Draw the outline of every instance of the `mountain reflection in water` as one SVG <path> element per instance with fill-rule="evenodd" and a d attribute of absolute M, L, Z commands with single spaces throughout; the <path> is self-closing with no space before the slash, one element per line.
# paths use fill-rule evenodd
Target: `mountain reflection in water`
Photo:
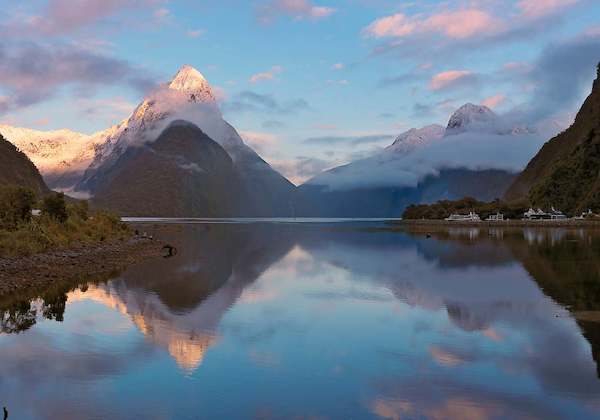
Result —
<path fill-rule="evenodd" d="M 109 418 L 389 418 L 591 418 L 600 416 L 600 285 L 600 231 L 549 229 L 447 229 L 429 233 L 364 229 L 362 224 L 339 226 L 301 226 L 262 223 L 217 225 L 203 224 L 144 227 L 179 248 L 176 257 L 149 261 L 132 267 L 108 281 L 96 280 L 70 291 L 51 289 L 32 299 L 23 297 L 1 302 L 4 312 L 0 316 L 0 405 L 7 405 L 16 419 Z"/>

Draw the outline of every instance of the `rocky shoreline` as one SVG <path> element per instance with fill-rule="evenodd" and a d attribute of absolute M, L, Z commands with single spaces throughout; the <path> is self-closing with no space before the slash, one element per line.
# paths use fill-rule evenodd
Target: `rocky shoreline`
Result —
<path fill-rule="evenodd" d="M 0 258 L 0 298 L 20 291 L 48 287 L 55 283 L 83 281 L 87 277 L 96 277 L 103 274 L 115 273 L 129 265 L 150 258 L 159 257 L 164 254 L 162 242 L 139 236 L 135 236 L 127 240 L 119 240 L 83 245 L 63 250 L 46 252 L 25 257 L 5 258 Z"/>

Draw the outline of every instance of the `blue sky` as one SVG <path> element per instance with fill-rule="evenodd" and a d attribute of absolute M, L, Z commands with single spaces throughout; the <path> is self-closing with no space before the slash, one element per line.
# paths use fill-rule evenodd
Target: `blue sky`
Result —
<path fill-rule="evenodd" d="M 191 64 L 205 75 L 219 96 L 226 117 L 262 155 L 296 181 L 321 170 L 370 153 L 392 142 L 394 134 L 431 123 L 445 124 L 451 112 L 465 102 L 486 103 L 500 113 L 516 111 L 525 118 L 568 120 L 586 95 L 595 73 L 593 63 L 600 61 L 600 2 L 589 0 L 479 0 L 461 1 L 313 0 L 170 0 L 33 0 L 6 4 L 0 13 L 0 122 L 40 129 L 68 128 L 89 133 L 100 130 L 125 118 L 153 84 L 168 80 L 182 64 Z"/>

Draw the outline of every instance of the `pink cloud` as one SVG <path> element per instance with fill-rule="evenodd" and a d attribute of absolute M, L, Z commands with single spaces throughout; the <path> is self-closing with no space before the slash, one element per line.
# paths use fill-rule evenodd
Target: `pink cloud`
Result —
<path fill-rule="evenodd" d="M 401 13 L 381 18 L 373 22 L 365 29 L 364 33 L 377 38 L 388 37 L 401 37 L 409 35 L 415 32 L 417 25 L 415 22 L 411 22 L 407 16 Z"/>
<path fill-rule="evenodd" d="M 169 20 L 172 18 L 171 11 L 167 8 L 160 8 L 155 10 L 153 14 L 157 22 L 164 22 Z"/>
<path fill-rule="evenodd" d="M 489 108 L 493 109 L 505 102 L 506 98 L 507 97 L 503 94 L 499 94 L 492 96 L 485 99 L 481 102 L 481 105 L 487 106 Z"/>
<path fill-rule="evenodd" d="M 443 72 L 437 74 L 432 77 L 429 84 L 429 89 L 433 91 L 441 90 L 452 86 L 469 78 L 471 78 L 475 75 L 470 71 L 466 70 L 451 70 Z"/>
<path fill-rule="evenodd" d="M 123 9 L 138 7 L 142 7 L 156 3 L 156 0 L 49 0 L 43 14 L 40 16 L 31 17 L 28 23 L 33 28 L 45 33 L 56 35 L 64 34 L 94 23 L 99 20 L 116 13 Z"/>
<path fill-rule="evenodd" d="M 529 64 L 525 62 L 521 62 L 511 61 L 513 62 L 508 62 L 503 65 L 503 69 L 507 71 L 512 71 L 519 72 L 524 71 L 530 68 Z"/>
<path fill-rule="evenodd" d="M 77 88 L 81 96 L 92 95 L 99 86 L 118 85 L 131 87 L 143 93 L 148 92 L 155 84 L 154 79 L 129 62 L 83 49 L 72 44 L 68 45 L 47 46 L 42 44 L 29 43 L 24 46 L 10 46 L 4 50 L 5 59 L 0 61 L 0 79 L 3 87 L 8 93 L 9 100 L 0 102 L 0 112 L 6 112 L 8 108 L 15 109 L 26 107 L 49 99 L 61 89 L 67 86 Z"/>
<path fill-rule="evenodd" d="M 275 79 L 276 75 L 282 72 L 283 71 L 283 67 L 279 66 L 274 66 L 268 71 L 255 74 L 250 77 L 249 81 L 254 84 L 263 81 L 271 80 Z"/>
<path fill-rule="evenodd" d="M 453 367 L 461 364 L 465 362 L 463 358 L 458 355 L 442 349 L 438 347 L 433 346 L 428 349 L 433 359 L 439 364 L 444 366 Z"/>
<path fill-rule="evenodd" d="M 335 13 L 338 9 L 322 6 L 316 6 L 309 0 L 272 0 L 259 9 L 259 20 L 263 23 L 270 23 L 274 21 L 278 15 L 286 15 L 292 17 L 297 20 L 309 19 L 314 20 L 325 18 Z"/>
<path fill-rule="evenodd" d="M 198 30 L 188 30 L 186 33 L 187 37 L 192 38 L 198 38 L 204 35 L 205 31 L 201 29 L 196 29 Z"/>
<path fill-rule="evenodd" d="M 494 341 L 495 341 L 499 342 L 504 340 L 504 338 L 499 332 L 492 328 L 488 328 L 482 332 L 484 336 Z"/>
<path fill-rule="evenodd" d="M 278 138 L 274 135 L 269 133 L 250 131 L 241 131 L 240 134 L 244 141 L 257 151 L 261 156 L 266 157 L 265 155 L 268 155 L 269 150 L 274 150 L 279 142 Z"/>
<path fill-rule="evenodd" d="M 45 117 L 41 118 L 40 118 L 34 121 L 34 125 L 39 126 L 47 126 L 50 122 L 49 118 Z"/>
<path fill-rule="evenodd" d="M 438 34 L 454 39 L 464 39 L 479 35 L 487 35 L 499 32 L 505 25 L 487 12 L 479 9 L 465 9 L 467 10 L 452 11 L 435 14 L 425 18 L 419 16 L 409 17 L 401 13 L 379 19 L 370 24 L 363 32 L 368 36 L 377 38 L 390 37 L 404 37 L 417 34 Z"/>
<path fill-rule="evenodd" d="M 452 12 L 438 14 L 430 17 L 424 23 L 425 28 L 433 32 L 440 32 L 451 38 L 462 39 L 471 37 L 480 34 L 487 34 L 491 32 L 497 32 L 502 25 L 499 21 L 486 12 L 480 10 L 472 9 L 467 10 Z"/>
<path fill-rule="evenodd" d="M 550 15 L 556 13 L 561 10 L 577 4 L 580 0 L 520 0 L 517 5 L 523 15 L 529 18 L 538 18 Z"/>

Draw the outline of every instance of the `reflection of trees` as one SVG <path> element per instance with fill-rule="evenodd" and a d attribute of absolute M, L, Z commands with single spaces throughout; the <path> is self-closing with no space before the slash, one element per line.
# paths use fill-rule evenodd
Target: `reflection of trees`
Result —
<path fill-rule="evenodd" d="M 417 226 L 407 228 L 407 233 L 412 236 L 416 243 L 420 252 L 426 260 L 434 260 L 439 262 L 440 266 L 445 268 L 470 266 L 491 267 L 511 263 L 513 258 L 509 250 L 499 241 L 507 235 L 504 231 L 494 228 L 487 229 L 452 227 L 445 228 L 437 227 L 429 228 Z M 435 240 L 426 239 L 427 235 L 432 236 Z"/>
<path fill-rule="evenodd" d="M 253 226 L 188 226 L 170 233 L 161 232 L 159 236 L 175 243 L 179 250 L 178 256 L 170 259 L 156 259 L 130 268 L 116 283 L 120 290 L 137 290 L 157 296 L 167 307 L 171 315 L 182 314 L 194 310 L 205 300 L 228 284 L 228 289 L 224 292 L 229 298 L 225 300 L 223 309 L 229 307 L 239 296 L 245 287 L 257 279 L 261 273 L 286 254 L 292 248 L 293 240 L 285 229 L 265 226 L 261 227 Z M 6 299 L 0 303 L 0 333 L 17 333 L 25 331 L 34 326 L 40 317 L 59 322 L 63 322 L 69 291 L 76 289 L 71 285 L 58 284 L 41 293 L 32 290 L 30 294 Z M 102 283 L 109 278 L 91 279 L 88 284 Z M 84 294 L 88 287 L 85 283 L 80 289 Z"/>
<path fill-rule="evenodd" d="M 576 230 L 571 232 L 562 232 L 561 240 L 556 240 L 557 235 L 550 232 L 544 236 L 538 235 L 535 241 L 513 241 L 507 242 L 513 253 L 522 263 L 524 267 L 535 280 L 543 291 L 554 300 L 567 308 L 577 318 L 578 312 L 585 311 L 600 311 L 600 236 L 597 232 Z M 600 323 L 577 319 L 578 324 L 592 348 L 592 354 L 600 376 Z"/>
<path fill-rule="evenodd" d="M 27 330 L 35 325 L 37 317 L 37 310 L 32 307 L 32 303 L 27 301 L 20 301 L 5 309 L 0 318 L 0 332 L 7 334 L 19 333 Z"/>
<path fill-rule="evenodd" d="M 11 303 L 6 307 L 0 310 L 0 332 L 8 334 L 24 332 L 36 324 L 39 315 L 46 319 L 62 322 L 64 318 L 64 314 L 66 306 L 67 298 L 66 292 L 54 293 L 46 295 L 34 300 L 18 300 Z"/>
<path fill-rule="evenodd" d="M 524 267 L 535 279 L 546 294 L 573 311 L 591 311 L 600 310 L 600 237 L 589 232 L 581 239 L 568 235 L 563 241 L 553 242 L 551 236 L 542 241 L 538 241 L 527 244 L 522 241 L 512 241 L 508 243 L 514 255 L 522 262 Z"/>
<path fill-rule="evenodd" d="M 42 289 L 34 287 L 20 291 L 13 295 L 5 295 L 0 298 L 0 333 L 19 333 L 32 327 L 40 318 L 63 322 L 69 293 L 77 289 L 84 292 L 90 284 L 101 284 L 117 275 L 116 271 L 111 271 L 75 281 L 71 279 L 57 281 Z"/>
<path fill-rule="evenodd" d="M 484 261 L 493 262 L 493 254 L 498 255 L 498 261 L 510 261 L 516 258 L 544 293 L 573 314 L 585 337 L 591 345 L 593 357 L 596 363 L 600 378 L 600 323 L 578 319 L 578 313 L 584 311 L 600 311 L 600 234 L 592 230 L 535 228 L 519 229 L 507 228 L 500 235 L 497 228 L 491 229 L 482 228 L 478 239 L 474 239 L 469 235 L 452 234 L 448 229 L 439 228 L 430 234 L 437 240 L 430 243 L 423 239 L 425 231 L 411 232 L 420 244 L 422 253 L 428 254 L 428 249 L 436 252 L 431 252 L 434 256 L 440 249 L 444 250 L 439 263 L 467 264 L 475 258 L 480 258 Z M 448 307 L 448 311 L 453 319 L 469 318 L 456 307 Z"/>
<path fill-rule="evenodd" d="M 42 311 L 44 318 L 61 322 L 64 320 L 64 314 L 67 300 L 67 296 L 64 292 L 63 294 L 58 294 L 52 298 L 46 298 L 43 302 Z"/>

